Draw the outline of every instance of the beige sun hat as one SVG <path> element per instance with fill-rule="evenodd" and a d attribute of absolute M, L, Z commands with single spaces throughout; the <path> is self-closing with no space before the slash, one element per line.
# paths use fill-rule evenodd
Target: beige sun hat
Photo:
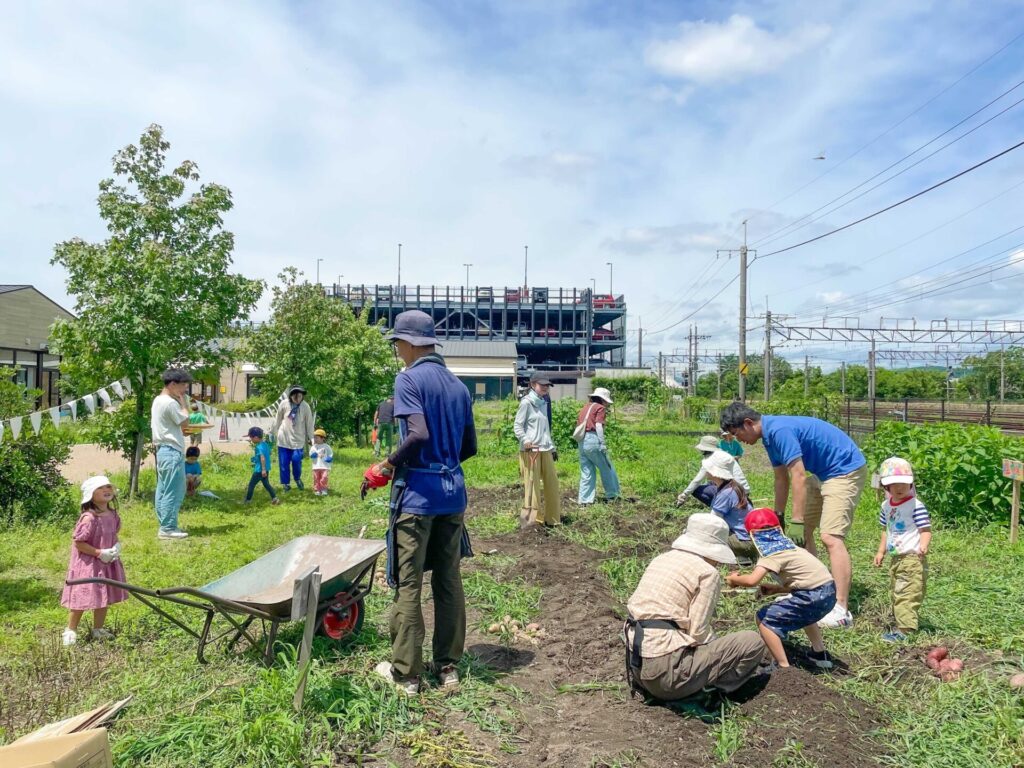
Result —
<path fill-rule="evenodd" d="M 610 391 L 606 388 L 602 387 L 598 387 L 592 392 L 592 397 L 597 397 L 601 399 L 608 404 L 612 404 L 613 402 Z"/>
<path fill-rule="evenodd" d="M 736 558 L 728 545 L 729 527 L 721 517 L 711 513 L 697 513 L 690 516 L 684 533 L 671 544 L 672 548 L 702 556 L 723 564 L 736 564 Z"/>
<path fill-rule="evenodd" d="M 719 439 L 710 435 L 704 435 L 694 447 L 697 450 L 701 452 L 713 452 L 719 449 Z"/>
<path fill-rule="evenodd" d="M 701 464 L 702 468 L 707 474 L 720 479 L 729 480 L 734 480 L 735 476 L 732 469 L 734 460 L 731 455 L 721 450 L 716 449 L 712 454 L 703 460 Z"/>

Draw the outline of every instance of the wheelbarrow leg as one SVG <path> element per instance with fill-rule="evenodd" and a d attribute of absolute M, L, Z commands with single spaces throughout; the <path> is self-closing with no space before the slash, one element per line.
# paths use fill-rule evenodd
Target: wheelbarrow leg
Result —
<path fill-rule="evenodd" d="M 204 654 L 205 647 L 208 641 L 212 622 L 214 615 L 214 610 L 207 610 L 203 628 L 199 637 L 197 653 L 197 661 L 202 664 L 207 663 Z"/>
<path fill-rule="evenodd" d="M 246 632 L 249 626 L 254 622 L 256 617 L 250 616 L 239 626 L 228 645 L 228 649 L 232 650 L 236 644 Z"/>
<path fill-rule="evenodd" d="M 273 649 L 277 633 L 279 626 L 279 622 L 275 621 L 271 621 L 269 631 L 268 629 L 264 658 L 265 666 L 269 667 L 272 666 L 273 660 Z"/>

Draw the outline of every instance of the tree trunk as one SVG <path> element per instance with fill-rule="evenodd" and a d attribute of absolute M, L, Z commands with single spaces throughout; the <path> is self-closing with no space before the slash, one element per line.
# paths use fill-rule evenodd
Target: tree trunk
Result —
<path fill-rule="evenodd" d="M 139 477 L 144 445 L 144 432 L 139 426 L 142 422 L 145 411 L 143 398 L 147 389 L 147 380 L 144 374 L 136 391 L 135 420 L 137 427 L 133 452 L 130 464 L 130 472 L 129 493 L 130 497 L 139 497 Z"/>

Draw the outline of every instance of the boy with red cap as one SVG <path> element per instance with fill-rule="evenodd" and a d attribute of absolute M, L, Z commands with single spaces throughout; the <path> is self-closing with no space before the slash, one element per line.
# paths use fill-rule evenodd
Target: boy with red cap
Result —
<path fill-rule="evenodd" d="M 757 610 L 758 631 L 779 667 L 789 667 L 787 655 L 782 642 L 790 632 L 803 629 L 812 645 L 808 658 L 817 668 L 828 669 L 833 666 L 831 657 L 825 649 L 817 622 L 831 611 L 836 602 L 836 585 L 828 569 L 813 555 L 783 534 L 779 518 L 772 509 L 763 508 L 750 511 L 744 521 L 744 526 L 751 535 L 760 556 L 751 574 L 743 575 L 736 572 L 727 575 L 727 584 L 736 587 L 755 587 L 771 572 L 780 583 L 760 585 L 761 595 L 780 594 L 785 596 Z"/>

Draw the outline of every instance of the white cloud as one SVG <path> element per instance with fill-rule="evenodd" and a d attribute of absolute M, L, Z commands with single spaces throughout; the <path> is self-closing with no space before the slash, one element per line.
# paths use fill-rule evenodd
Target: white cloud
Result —
<path fill-rule="evenodd" d="M 775 33 L 761 27 L 749 16 L 735 14 L 723 23 L 702 21 L 684 22 L 679 25 L 679 33 L 674 39 L 654 41 L 648 45 L 645 55 L 648 65 L 665 76 L 687 80 L 700 84 L 733 81 L 748 75 L 758 75 L 773 71 L 793 57 L 823 42 L 830 34 L 830 26 L 823 24 L 804 24 L 787 33 Z"/>
<path fill-rule="evenodd" d="M 597 167 L 597 157 L 586 153 L 567 151 L 557 151 L 539 155 L 524 155 L 508 157 L 504 163 L 505 167 L 515 173 L 530 177 L 542 178 L 560 183 L 568 183 L 575 184 L 580 182 Z"/>
<path fill-rule="evenodd" d="M 609 251 L 630 254 L 664 253 L 677 255 L 683 250 L 699 250 L 704 253 L 725 247 L 734 240 L 714 225 L 695 222 L 686 224 L 663 226 L 635 226 L 624 228 L 618 236 L 606 238 L 602 243 L 602 247 Z"/>

